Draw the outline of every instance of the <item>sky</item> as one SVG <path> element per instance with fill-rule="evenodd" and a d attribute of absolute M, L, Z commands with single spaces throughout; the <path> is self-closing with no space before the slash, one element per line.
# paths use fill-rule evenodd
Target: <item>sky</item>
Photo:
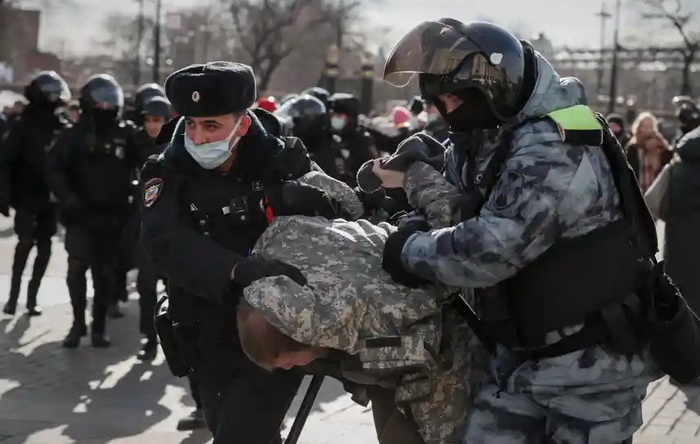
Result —
<path fill-rule="evenodd" d="M 450 17 L 465 21 L 480 19 L 488 19 L 508 28 L 516 29 L 533 38 L 542 31 L 552 40 L 555 46 L 586 47 L 597 48 L 600 44 L 600 18 L 595 16 L 604 2 L 609 13 L 614 9 L 614 0 L 380 0 L 361 0 L 363 20 L 359 23 L 367 28 L 379 45 L 391 45 L 415 25 L 426 20 Z M 108 1 L 104 0 L 59 0 L 55 3 L 44 0 L 25 0 L 28 5 L 41 1 L 52 4 L 44 13 L 40 38 L 42 49 L 59 53 L 80 54 L 89 51 L 103 35 L 102 26 L 104 19 L 111 13 L 137 11 L 137 2 L 133 0 Z M 639 0 L 622 0 L 621 37 L 628 42 L 636 42 L 650 35 L 658 36 L 659 24 L 650 24 L 639 19 L 637 13 Z M 164 10 L 188 7 L 206 0 L 163 0 Z M 685 4 L 700 10 L 700 0 L 683 0 Z M 608 20 L 607 41 L 612 42 L 613 20 Z M 152 13 L 154 6 L 147 6 L 147 13 Z M 146 0 L 147 5 L 154 1 Z"/>

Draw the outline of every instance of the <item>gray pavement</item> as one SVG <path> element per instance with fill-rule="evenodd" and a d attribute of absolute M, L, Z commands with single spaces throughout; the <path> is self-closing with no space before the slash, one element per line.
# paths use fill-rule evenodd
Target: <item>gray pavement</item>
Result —
<path fill-rule="evenodd" d="M 134 295 L 124 307 L 127 317 L 109 322 L 108 329 L 114 345 L 108 349 L 94 349 L 85 344 L 75 351 L 60 348 L 60 342 L 70 326 L 71 318 L 64 278 L 66 257 L 59 237 L 54 246 L 54 254 L 38 297 L 46 313 L 39 318 L 29 318 L 20 313 L 13 317 L 0 315 L 0 444 L 203 444 L 211 441 L 206 431 L 193 433 L 176 431 L 176 422 L 194 408 L 185 381 L 170 376 L 161 354 L 153 363 L 140 363 L 134 357 L 139 345 L 138 324 L 138 305 Z M 700 444 L 700 387 L 676 387 L 664 379 L 651 385 L 644 406 L 645 424 L 634 442 L 643 444 Z M 300 440 L 304 444 L 376 444 L 370 410 L 354 404 L 335 381 L 326 381 Z M 8 292 L 14 240 L 9 219 L 0 219 L 0 303 L 4 304 Z M 288 416 L 286 426 L 290 425 L 300 401 L 300 394 Z"/>

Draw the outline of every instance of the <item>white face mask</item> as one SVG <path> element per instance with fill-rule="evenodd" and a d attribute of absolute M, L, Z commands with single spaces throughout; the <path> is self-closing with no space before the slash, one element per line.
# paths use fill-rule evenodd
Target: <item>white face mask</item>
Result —
<path fill-rule="evenodd" d="M 340 131 L 345 128 L 346 122 L 344 118 L 338 117 L 332 117 L 331 120 L 331 127 L 336 131 Z"/>
<path fill-rule="evenodd" d="M 184 145 L 186 150 L 201 167 L 209 170 L 217 168 L 225 162 L 231 155 L 233 149 L 239 141 L 242 136 L 235 136 L 243 120 L 243 116 L 238 121 L 226 139 L 219 141 L 196 145 L 185 133 L 184 138 Z"/>

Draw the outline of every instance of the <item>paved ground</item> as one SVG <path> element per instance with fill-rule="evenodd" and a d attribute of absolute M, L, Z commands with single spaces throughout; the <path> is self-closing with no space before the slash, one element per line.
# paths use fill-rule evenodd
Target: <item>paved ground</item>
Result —
<path fill-rule="evenodd" d="M 38 299 L 45 308 L 45 316 L 31 319 L 22 315 L 0 317 L 0 444 L 152 444 L 203 444 L 209 442 L 208 433 L 175 432 L 176 421 L 191 410 L 193 404 L 187 393 L 185 381 L 172 378 L 160 357 L 150 364 L 141 364 L 133 357 L 140 343 L 137 331 L 138 302 L 132 300 L 124 306 L 128 317 L 110 322 L 108 329 L 115 346 L 105 350 L 96 350 L 86 345 L 71 351 L 60 348 L 60 341 L 70 325 L 70 311 L 65 283 L 65 253 L 59 239 Z M 644 407 L 646 422 L 635 443 L 687 444 L 700 442 L 700 387 L 677 388 L 664 379 L 651 386 Z M 338 384 L 327 382 L 323 388 L 300 441 L 305 444 L 376 444 L 369 410 L 353 404 Z M 7 218 L 0 221 L 0 303 L 4 303 L 8 290 L 14 240 Z M 298 398 L 287 420 L 290 424 L 298 404 Z"/>

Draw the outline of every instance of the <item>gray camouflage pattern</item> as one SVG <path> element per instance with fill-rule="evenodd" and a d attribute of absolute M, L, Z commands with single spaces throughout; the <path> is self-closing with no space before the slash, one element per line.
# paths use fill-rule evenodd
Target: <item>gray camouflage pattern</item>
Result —
<path fill-rule="evenodd" d="M 325 191 L 328 196 L 338 202 L 341 208 L 347 212 L 354 220 L 358 219 L 362 216 L 364 211 L 363 206 L 359 199 L 354 192 L 352 188 L 345 183 L 320 172 L 315 171 L 311 171 L 298 179 L 300 182 L 317 187 Z"/>
<path fill-rule="evenodd" d="M 456 186 L 450 183 L 445 179 L 444 175 L 433 167 L 423 162 L 416 162 L 407 170 L 404 182 L 404 188 L 410 205 L 414 208 L 420 208 L 427 221 L 432 228 L 443 228 L 452 226 L 459 218 L 460 193 Z"/>
<path fill-rule="evenodd" d="M 504 170 L 489 199 L 477 217 L 446 228 L 414 234 L 405 245 L 402 256 L 404 266 L 416 275 L 432 281 L 465 288 L 466 300 L 474 296 L 470 288 L 488 287 L 511 277 L 549 248 L 557 239 L 577 237 L 621 218 L 620 200 L 604 154 L 599 147 L 564 145 L 553 122 L 541 119 L 526 122 L 516 130 Z M 525 362 L 503 347 L 498 347 L 491 358 L 489 381 L 475 398 L 463 443 L 541 443 L 544 436 L 556 443 L 618 443 L 632 436 L 641 424 L 641 401 L 647 384 L 661 376 L 647 352 L 632 356 L 622 356 L 600 345 L 558 357 Z M 538 54 L 539 77 L 532 97 L 517 120 L 541 117 L 552 111 L 586 103 L 583 88 L 576 79 L 560 79 L 548 62 Z M 454 148 L 447 153 L 446 178 L 463 191 L 462 173 Z M 483 172 L 496 145 L 494 140 L 488 140 L 476 155 L 477 170 Z M 548 340 L 555 341 L 580 329 L 580 325 L 550 333 Z"/>

